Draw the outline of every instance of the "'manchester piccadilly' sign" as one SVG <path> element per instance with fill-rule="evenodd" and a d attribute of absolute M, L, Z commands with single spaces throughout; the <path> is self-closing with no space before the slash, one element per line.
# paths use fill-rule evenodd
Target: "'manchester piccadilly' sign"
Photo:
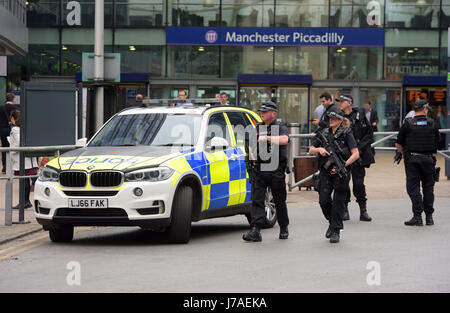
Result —
<path fill-rule="evenodd" d="M 166 43 L 169 45 L 255 45 L 262 46 L 266 45 L 275 46 L 384 46 L 384 30 L 380 28 L 272 28 L 250 28 L 218 27 L 214 28 L 202 27 L 166 27 Z"/>

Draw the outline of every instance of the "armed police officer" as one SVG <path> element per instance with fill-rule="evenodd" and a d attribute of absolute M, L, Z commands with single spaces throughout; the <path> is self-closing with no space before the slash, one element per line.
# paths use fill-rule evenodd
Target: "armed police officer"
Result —
<path fill-rule="evenodd" d="M 406 184 L 407 192 L 412 202 L 413 216 L 411 220 L 404 222 L 408 226 L 423 226 L 422 212 L 425 212 L 426 218 L 426 225 L 434 225 L 433 216 L 435 172 L 436 159 L 433 155 L 437 150 L 439 139 L 439 133 L 438 126 L 431 118 L 427 117 L 429 107 L 426 100 L 420 99 L 414 103 L 413 107 L 415 112 L 415 116 L 411 118 L 407 118 L 399 131 L 396 142 L 396 146 L 399 152 L 403 154 L 406 176 Z M 422 182 L 423 198 L 420 192 L 420 183 Z"/>
<path fill-rule="evenodd" d="M 247 233 L 243 235 L 243 240 L 253 242 L 258 242 L 262 240 L 260 230 L 263 226 L 266 218 L 265 207 L 266 190 L 270 186 L 275 204 L 278 221 L 280 228 L 279 239 L 287 239 L 289 235 L 288 228 L 289 221 L 286 203 L 286 194 L 285 174 L 287 163 L 287 145 L 289 141 L 288 130 L 286 126 L 277 122 L 277 104 L 271 101 L 262 104 L 260 111 L 262 123 L 257 123 L 255 140 L 250 140 L 249 152 L 251 159 L 251 168 L 248 167 L 252 183 L 252 189 L 251 230 Z"/>
<path fill-rule="evenodd" d="M 332 108 L 327 112 L 329 119 L 330 127 L 318 131 L 312 141 L 312 145 L 309 150 L 310 154 L 319 154 L 320 183 L 319 184 L 319 202 L 323 213 L 329 224 L 325 237 L 330 239 L 330 243 L 337 243 L 340 239 L 340 230 L 343 229 L 343 217 L 345 210 L 346 199 L 349 191 L 350 167 L 359 157 L 359 153 L 357 148 L 357 144 L 352 134 L 349 121 L 344 119 L 344 113 L 337 108 Z M 333 198 L 331 195 L 334 190 Z"/>
<path fill-rule="evenodd" d="M 362 109 L 352 107 L 353 103 L 353 98 L 349 95 L 342 95 L 335 101 L 338 101 L 340 108 L 344 113 L 346 118 L 350 120 L 352 132 L 358 147 L 360 158 L 352 167 L 351 171 L 353 182 L 353 192 L 360 209 L 360 221 L 365 221 L 369 222 L 373 219 L 367 214 L 367 204 L 366 191 L 364 183 L 365 173 L 366 175 L 365 169 L 375 162 L 371 149 L 371 145 L 374 141 L 373 130 Z M 344 215 L 344 220 L 349 220 L 348 206 L 351 194 L 349 190 L 347 197 L 346 204 L 346 211 Z"/>

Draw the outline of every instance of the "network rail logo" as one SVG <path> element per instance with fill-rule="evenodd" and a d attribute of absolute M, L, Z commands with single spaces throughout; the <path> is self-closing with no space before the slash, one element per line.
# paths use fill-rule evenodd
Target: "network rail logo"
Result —
<path fill-rule="evenodd" d="M 209 43 L 211 43 L 211 44 L 216 42 L 218 38 L 218 36 L 217 32 L 213 30 L 210 30 L 206 32 L 205 36 L 205 40 Z"/>

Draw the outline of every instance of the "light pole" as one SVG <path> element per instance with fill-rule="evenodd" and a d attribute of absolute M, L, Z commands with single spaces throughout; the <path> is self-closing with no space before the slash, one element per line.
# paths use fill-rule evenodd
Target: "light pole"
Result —
<path fill-rule="evenodd" d="M 94 84 L 96 85 L 95 108 L 95 129 L 98 130 L 103 125 L 104 105 L 104 90 L 103 86 L 104 82 L 104 0 L 95 0 L 95 32 L 94 55 L 94 64 L 95 68 L 94 79 Z"/>

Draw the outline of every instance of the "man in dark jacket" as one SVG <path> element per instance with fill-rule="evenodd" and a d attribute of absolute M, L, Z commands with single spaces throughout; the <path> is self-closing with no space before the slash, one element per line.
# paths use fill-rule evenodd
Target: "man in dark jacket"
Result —
<path fill-rule="evenodd" d="M 350 120 L 353 133 L 357 143 L 360 157 L 359 161 L 354 163 L 351 172 L 352 172 L 353 186 L 353 193 L 360 208 L 360 221 L 372 221 L 371 217 L 368 215 L 366 205 L 367 200 L 364 182 L 365 174 L 365 169 L 375 162 L 371 149 L 371 145 L 374 141 L 372 128 L 365 116 L 364 111 L 358 108 L 353 108 L 353 98 L 349 95 L 341 95 L 337 100 L 341 109 L 345 113 L 345 117 Z M 343 220 L 349 220 L 348 205 L 350 201 L 350 191 L 347 198 L 347 210 Z"/>
<path fill-rule="evenodd" d="M 332 97 L 329 93 L 325 92 L 319 96 L 321 103 L 324 106 L 325 110 L 322 115 L 320 119 L 316 119 L 311 123 L 313 124 L 319 127 L 317 131 L 328 128 L 329 126 L 329 117 L 327 113 L 331 110 L 337 109 L 337 107 L 333 102 Z"/>

